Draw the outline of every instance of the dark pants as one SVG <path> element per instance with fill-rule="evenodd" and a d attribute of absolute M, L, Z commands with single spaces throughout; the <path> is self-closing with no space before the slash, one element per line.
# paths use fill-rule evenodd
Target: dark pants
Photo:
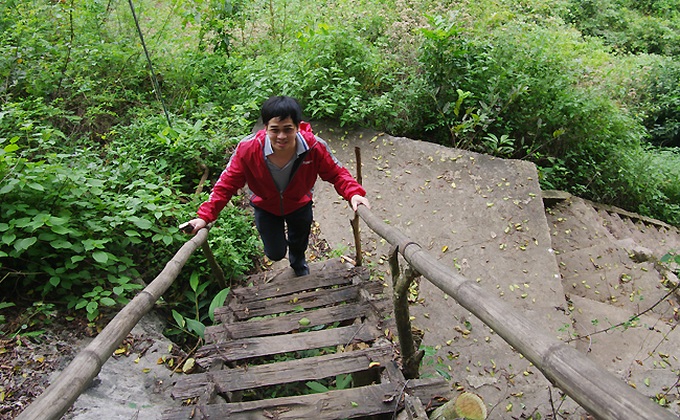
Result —
<path fill-rule="evenodd" d="M 254 213 L 255 223 L 263 242 L 265 255 L 271 260 L 276 261 L 283 259 L 288 248 L 290 266 L 294 269 L 301 269 L 306 265 L 305 252 L 308 246 L 313 217 L 312 202 L 285 216 L 278 216 L 256 207 Z M 289 237 L 286 238 L 285 226 Z"/>

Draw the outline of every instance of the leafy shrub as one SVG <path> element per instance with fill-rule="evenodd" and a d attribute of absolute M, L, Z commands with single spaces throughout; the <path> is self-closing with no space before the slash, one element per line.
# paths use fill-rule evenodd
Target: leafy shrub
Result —
<path fill-rule="evenodd" d="M 680 52 L 680 35 L 678 31 L 679 25 L 677 15 L 673 10 L 677 10 L 678 4 L 677 0 L 661 1 L 647 1 L 641 2 L 626 0 L 608 0 L 604 1 L 584 0 L 571 0 L 564 16 L 566 21 L 573 24 L 586 35 L 603 39 L 606 43 L 616 49 L 625 53 L 650 53 L 677 56 Z"/>

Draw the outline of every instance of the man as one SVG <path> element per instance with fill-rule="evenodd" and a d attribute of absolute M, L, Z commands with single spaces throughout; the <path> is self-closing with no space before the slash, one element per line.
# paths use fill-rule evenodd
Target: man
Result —
<path fill-rule="evenodd" d="M 267 100 L 262 106 L 261 113 L 265 128 L 240 141 L 227 166 L 214 186 L 209 199 L 200 206 L 197 212 L 198 218 L 188 221 L 192 235 L 217 218 L 220 212 L 238 190 L 247 184 L 252 193 L 250 200 L 254 210 L 255 223 L 263 242 L 265 255 L 274 262 L 283 259 L 288 251 L 290 265 L 297 276 L 309 275 L 309 268 L 305 258 L 313 218 L 312 205 L 312 190 L 318 176 L 325 181 L 332 183 L 339 194 L 350 202 L 354 212 L 361 205 L 370 206 L 364 189 L 336 159 L 325 142 L 314 135 L 310 125 L 302 120 L 302 111 L 298 102 L 293 98 L 286 96 L 276 96 Z"/>

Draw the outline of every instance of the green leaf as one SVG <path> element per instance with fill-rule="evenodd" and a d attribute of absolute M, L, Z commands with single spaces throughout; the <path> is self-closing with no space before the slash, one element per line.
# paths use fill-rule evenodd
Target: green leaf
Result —
<path fill-rule="evenodd" d="M 68 241 L 60 239 L 52 241 L 51 240 L 50 244 L 53 248 L 58 249 L 68 249 L 72 248 L 73 245 Z"/>
<path fill-rule="evenodd" d="M 108 297 L 104 297 L 100 299 L 100 303 L 101 303 L 106 306 L 114 306 L 116 303 L 117 302 L 113 299 Z"/>
<path fill-rule="evenodd" d="M 172 310 L 172 315 L 176 323 L 180 328 L 184 328 L 186 324 L 184 318 L 180 313 L 175 310 Z"/>
<path fill-rule="evenodd" d="M 44 188 L 41 184 L 33 182 L 34 183 L 31 183 L 27 184 L 28 187 L 37 191 L 38 191 L 42 192 L 46 190 Z"/>
<path fill-rule="evenodd" d="M 98 312 L 98 303 L 95 301 L 90 301 L 86 306 L 86 308 L 87 312 L 91 314 L 97 312 Z"/>
<path fill-rule="evenodd" d="M 103 251 L 97 251 L 92 254 L 93 259 L 99 263 L 102 264 L 108 263 L 109 257 L 107 253 Z"/>
<path fill-rule="evenodd" d="M 347 389 L 351 383 L 352 379 L 352 375 L 348 374 L 341 374 L 336 376 L 336 389 L 340 390 Z"/>
<path fill-rule="evenodd" d="M 186 318 L 187 328 L 191 331 L 193 331 L 203 339 L 204 335 L 205 325 L 199 321 L 192 319 Z"/>
<path fill-rule="evenodd" d="M 198 288 L 199 280 L 199 275 L 197 271 L 193 271 L 190 278 L 190 286 L 193 291 L 196 292 Z"/>
<path fill-rule="evenodd" d="M 215 309 L 223 306 L 230 291 L 230 288 L 227 287 L 219 292 L 212 300 L 209 306 L 209 316 L 210 320 L 214 323 L 215 319 L 214 312 Z"/>
<path fill-rule="evenodd" d="M 128 219 L 132 222 L 132 223 L 140 229 L 144 230 L 148 230 L 149 229 L 153 226 L 152 222 L 149 221 L 135 216 L 133 216 Z"/>
<path fill-rule="evenodd" d="M 54 276 L 49 279 L 49 282 L 52 286 L 57 287 L 59 284 L 61 279 L 58 277 Z"/>
<path fill-rule="evenodd" d="M 18 240 L 14 243 L 14 247 L 17 252 L 21 252 L 27 249 L 31 246 L 37 242 L 37 238 L 33 237 L 29 237 L 31 238 L 25 238 Z"/>
<path fill-rule="evenodd" d="M 126 236 L 131 237 L 137 237 L 141 236 L 139 233 L 139 232 L 132 230 L 125 230 L 124 232 Z"/>
<path fill-rule="evenodd" d="M 86 259 L 86 257 L 82 255 L 75 255 L 71 257 L 71 262 L 75 264 Z"/>
<path fill-rule="evenodd" d="M 2 241 L 3 243 L 8 245 L 12 243 L 16 238 L 16 236 L 15 234 L 11 232 L 6 232 L 2 237 Z"/>
<path fill-rule="evenodd" d="M 16 182 L 9 182 L 0 189 L 0 195 L 9 193 L 10 192 L 13 190 L 18 181 L 14 180 L 10 180 Z"/>
<path fill-rule="evenodd" d="M 21 218 L 14 220 L 14 226 L 19 228 L 23 228 L 29 226 L 31 222 L 31 218 L 26 217 L 22 217 L 24 218 Z"/>
<path fill-rule="evenodd" d="M 53 232 L 59 235 L 64 235 L 68 234 L 72 232 L 72 230 L 64 226 L 58 225 L 55 225 L 51 226 L 52 233 Z"/>
<path fill-rule="evenodd" d="M 320 383 L 315 381 L 308 381 L 310 382 L 306 382 L 306 386 L 315 393 L 324 393 L 330 391 L 327 387 Z"/>
<path fill-rule="evenodd" d="M 84 307 L 88 304 L 88 301 L 84 299 L 82 299 L 75 305 L 75 309 L 78 310 Z"/>

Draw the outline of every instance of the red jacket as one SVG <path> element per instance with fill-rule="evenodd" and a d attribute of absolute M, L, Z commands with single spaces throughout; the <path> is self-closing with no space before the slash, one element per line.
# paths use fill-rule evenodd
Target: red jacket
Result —
<path fill-rule="evenodd" d="M 299 128 L 300 132 L 309 149 L 302 155 L 302 161 L 295 170 L 286 189 L 280 194 L 265 160 L 264 149 L 266 131 L 262 130 L 240 141 L 227 166 L 214 186 L 209 199 L 200 206 L 197 212 L 199 217 L 209 223 L 217 219 L 220 212 L 237 192 L 247 184 L 252 193 L 250 200 L 253 205 L 276 215 L 287 215 L 312 201 L 312 190 L 318 175 L 322 180 L 332 183 L 339 194 L 348 201 L 355 195 L 365 196 L 365 190 L 334 157 L 325 143 L 315 137 L 308 123 L 301 122 Z"/>

